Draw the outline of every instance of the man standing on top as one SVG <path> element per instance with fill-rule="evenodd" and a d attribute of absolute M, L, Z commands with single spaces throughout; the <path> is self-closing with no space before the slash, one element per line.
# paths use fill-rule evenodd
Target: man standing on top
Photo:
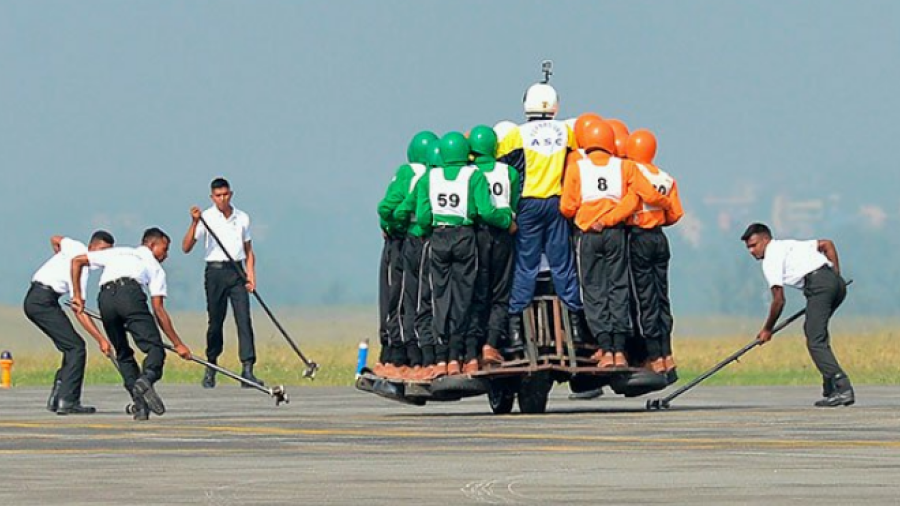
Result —
<path fill-rule="evenodd" d="M 110 233 L 101 230 L 94 232 L 87 247 L 81 242 L 62 236 L 53 236 L 50 241 L 55 255 L 45 262 L 34 275 L 24 302 L 24 311 L 28 319 L 45 333 L 63 355 L 62 365 L 56 373 L 47 409 L 60 415 L 77 414 L 91 414 L 96 411 L 94 407 L 81 405 L 81 399 L 86 359 L 85 341 L 79 336 L 59 305 L 58 299 L 67 292 L 71 298 L 75 292 L 71 279 L 71 261 L 75 256 L 112 247 L 115 241 Z M 102 353 L 111 356 L 111 346 L 88 315 L 76 311 L 76 317 L 80 324 L 97 342 Z M 84 271 L 79 280 L 81 293 L 85 292 L 89 274 Z"/>
<path fill-rule="evenodd" d="M 470 150 L 468 141 L 460 132 L 450 132 L 440 140 L 440 151 L 444 167 L 434 167 L 422 179 L 416 192 L 417 198 L 416 214 L 417 220 L 432 224 L 434 228 L 431 241 L 434 312 L 434 330 L 439 341 L 449 343 L 447 354 L 442 348 L 431 379 L 447 374 L 473 373 L 479 370 L 479 351 L 477 337 L 472 328 L 471 314 L 477 266 L 477 252 L 474 225 L 479 218 L 486 224 L 514 232 L 516 227 L 509 210 L 496 210 L 491 204 L 486 178 L 476 167 L 468 165 Z M 409 212 L 401 207 L 395 215 L 399 220 L 409 219 Z"/>
<path fill-rule="evenodd" d="M 414 191 L 420 179 L 426 172 L 426 155 L 437 146 L 439 140 L 433 132 L 423 131 L 416 134 L 410 143 L 407 153 L 408 163 L 400 166 L 385 195 L 377 208 L 382 224 L 388 224 L 387 228 L 396 231 L 406 230 L 406 234 L 400 249 L 399 268 L 401 275 L 398 283 L 399 293 L 396 297 L 398 303 L 383 310 L 384 315 L 391 315 L 382 321 L 387 327 L 390 355 L 386 357 L 387 367 L 383 361 L 372 370 L 377 376 L 416 379 L 422 374 L 423 354 L 416 323 L 421 309 L 421 296 L 423 283 L 427 283 L 426 256 L 431 229 L 430 224 L 417 222 L 414 213 L 407 222 L 400 222 L 394 218 L 395 211 L 405 202 L 409 202 L 410 210 L 414 209 L 415 203 Z M 385 292 L 390 293 L 390 288 L 386 287 Z"/>
<path fill-rule="evenodd" d="M 823 377 L 823 399 L 815 402 L 816 407 L 851 406 L 855 401 L 854 391 L 849 379 L 837 361 L 831 347 L 828 326 L 831 317 L 842 303 L 846 295 L 846 283 L 841 276 L 837 251 L 833 242 L 825 239 L 801 241 L 793 240 L 774 240 L 768 227 L 760 222 L 749 225 L 741 237 L 752 256 L 762 262 L 762 269 L 772 294 L 772 300 L 768 316 L 758 336 L 758 340 L 763 344 L 772 339 L 772 331 L 783 310 L 785 304 L 784 285 L 802 289 L 807 301 L 804 331 L 810 356 Z"/>
<path fill-rule="evenodd" d="M 667 210 L 643 201 L 637 212 L 627 220 L 630 227 L 629 240 L 630 266 L 633 279 L 633 289 L 637 302 L 637 318 L 647 347 L 649 368 L 656 373 L 665 373 L 670 376 L 670 382 L 674 382 L 676 365 L 674 360 L 671 343 L 673 326 L 673 320 L 668 291 L 668 268 L 671 255 L 668 241 L 662 227 L 672 226 L 684 215 L 675 179 L 652 163 L 657 149 L 656 137 L 648 130 L 639 128 L 628 137 L 626 149 L 627 158 L 658 193 L 668 197 L 671 205 Z"/>
<path fill-rule="evenodd" d="M 197 205 L 190 209 L 191 223 L 182 241 L 182 251 L 189 254 L 199 240 L 203 240 L 206 264 L 205 273 L 205 287 L 207 302 L 208 324 L 206 353 L 208 361 L 215 364 L 223 351 L 224 343 L 223 327 L 229 300 L 231 303 L 237 328 L 239 347 L 239 357 L 242 364 L 242 378 L 262 384 L 253 372 L 256 356 L 251 316 L 249 294 L 255 290 L 255 255 L 252 247 L 249 215 L 231 205 L 233 194 L 228 181 L 223 178 L 216 178 L 211 183 L 211 199 L 214 205 L 201 212 Z M 215 388 L 215 370 L 208 367 L 201 384 L 205 388 Z M 201 216 L 226 248 L 227 255 L 200 221 Z"/>
<path fill-rule="evenodd" d="M 508 332 L 509 298 L 515 246 L 514 238 L 507 229 L 502 229 L 480 222 L 477 226 L 478 269 L 473 306 L 474 327 L 482 346 L 482 359 L 490 364 L 504 361 L 499 349 Z M 492 206 L 498 210 L 508 210 L 514 221 L 520 192 L 519 176 L 515 169 L 496 160 L 497 135 L 491 127 L 479 124 L 470 131 L 469 142 L 475 165 L 486 178 Z M 487 339 L 482 339 L 487 328 Z M 516 343 L 513 347 L 521 347 L 521 343 Z"/>
<path fill-rule="evenodd" d="M 510 321 L 510 340 L 514 343 L 522 343 L 522 314 L 532 301 L 542 253 L 547 256 L 556 293 L 570 311 L 574 341 L 581 342 L 580 330 L 583 323 L 583 309 L 571 245 L 569 224 L 559 211 L 559 202 L 562 191 L 562 180 L 567 151 L 577 149 L 572 131 L 564 122 L 555 120 L 559 105 L 556 90 L 548 84 L 550 72 L 549 61 L 544 65 L 545 77 L 543 82 L 532 85 L 525 93 L 524 106 L 527 122 L 513 129 L 499 140 L 497 154 L 500 161 L 514 167 L 520 175 L 522 187 L 516 221 L 519 228 L 516 240 L 516 255 L 509 307 Z"/>
<path fill-rule="evenodd" d="M 600 348 L 593 357 L 603 369 L 629 367 L 625 351 L 626 341 L 631 332 L 627 246 L 625 222 L 637 208 L 639 200 L 626 196 L 635 195 L 653 204 L 668 207 L 668 199 L 659 193 L 630 166 L 611 154 L 615 149 L 615 135 L 611 126 L 601 121 L 580 131 L 578 143 L 584 150 L 584 156 L 571 156 L 566 171 L 560 210 L 563 215 L 574 220 L 576 225 L 582 232 L 578 245 L 578 257 L 587 323 Z"/>

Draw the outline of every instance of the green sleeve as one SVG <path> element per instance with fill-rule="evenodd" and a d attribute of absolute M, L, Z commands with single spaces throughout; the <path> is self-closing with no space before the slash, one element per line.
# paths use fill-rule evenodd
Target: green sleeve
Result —
<path fill-rule="evenodd" d="M 412 169 L 409 165 L 405 164 L 398 168 L 395 175 L 387 189 L 385 196 L 378 205 L 378 213 L 382 220 L 392 224 L 394 212 L 398 206 L 402 203 L 408 193 L 409 185 L 413 175 Z"/>
<path fill-rule="evenodd" d="M 482 221 L 496 228 L 505 229 L 509 228 L 511 221 L 511 210 L 506 208 L 502 209 L 495 208 L 491 201 L 490 192 L 486 178 L 481 171 L 475 171 L 472 176 L 469 185 L 469 191 L 474 197 L 474 201 L 477 212 Z"/>
<path fill-rule="evenodd" d="M 430 227 L 433 223 L 433 215 L 430 198 L 430 174 L 426 173 L 419 181 L 415 191 L 417 223 L 424 227 Z"/>
<path fill-rule="evenodd" d="M 392 219 L 400 223 L 407 223 L 416 209 L 417 203 L 417 195 L 422 184 L 424 177 L 419 179 L 414 188 L 413 191 L 405 195 L 402 201 L 393 212 Z"/>
<path fill-rule="evenodd" d="M 521 195 L 520 180 L 519 172 L 512 166 L 508 166 L 508 170 L 510 183 L 510 208 L 513 213 L 518 214 L 518 206 Z"/>

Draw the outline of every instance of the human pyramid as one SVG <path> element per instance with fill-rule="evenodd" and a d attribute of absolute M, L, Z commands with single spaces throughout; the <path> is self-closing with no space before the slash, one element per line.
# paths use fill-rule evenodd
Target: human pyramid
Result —
<path fill-rule="evenodd" d="M 372 373 L 393 380 L 430 381 L 449 375 L 468 374 L 520 357 L 524 350 L 522 315 L 533 299 L 539 273 L 548 269 L 557 295 L 570 314 L 573 343 L 598 347 L 591 357 L 605 371 L 640 366 L 674 381 L 676 368 L 671 341 L 673 321 L 668 292 L 669 245 L 663 230 L 684 216 L 675 179 L 654 164 L 658 141 L 649 129 L 630 132 L 624 122 L 589 113 L 564 121 L 556 119 L 560 100 L 547 75 L 544 81 L 530 86 L 524 97 L 525 124 L 502 121 L 493 126 L 477 125 L 466 134 L 451 131 L 440 137 L 429 131 L 418 132 L 409 144 L 406 163 L 398 168 L 377 208 L 384 239 L 379 284 L 381 352 Z"/>

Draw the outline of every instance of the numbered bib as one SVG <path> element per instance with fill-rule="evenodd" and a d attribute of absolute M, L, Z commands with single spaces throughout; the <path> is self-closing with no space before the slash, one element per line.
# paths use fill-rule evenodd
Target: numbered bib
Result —
<path fill-rule="evenodd" d="M 433 214 L 437 216 L 454 216 L 466 219 L 468 215 L 468 203 L 469 181 L 476 168 L 472 166 L 466 166 L 461 168 L 456 179 L 451 181 L 445 178 L 445 169 L 441 167 L 433 168 L 429 173 L 430 181 L 429 196 Z"/>
<path fill-rule="evenodd" d="M 484 174 L 487 180 L 492 204 L 497 209 L 510 208 L 510 194 L 511 185 L 508 165 L 497 162 L 494 168 L 491 172 L 485 172 Z"/>
<path fill-rule="evenodd" d="M 611 156 L 606 166 L 597 166 L 589 159 L 579 160 L 578 165 L 580 171 L 581 183 L 582 202 L 589 202 L 604 199 L 609 199 L 617 201 L 621 201 L 623 188 L 622 177 L 622 160 Z"/>
<path fill-rule="evenodd" d="M 653 173 L 646 165 L 639 163 L 635 163 L 642 174 L 659 193 L 666 196 L 670 194 L 674 185 L 675 181 L 669 174 L 657 168 L 658 173 Z M 643 210 L 647 211 L 660 210 L 659 207 L 643 203 Z"/>

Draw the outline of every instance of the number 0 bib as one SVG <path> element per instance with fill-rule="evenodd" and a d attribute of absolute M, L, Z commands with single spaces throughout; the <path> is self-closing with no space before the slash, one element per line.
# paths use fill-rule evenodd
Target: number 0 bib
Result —
<path fill-rule="evenodd" d="M 493 170 L 489 172 L 483 172 L 487 180 L 491 198 L 492 205 L 498 209 L 510 208 L 510 187 L 511 185 L 509 175 L 508 165 L 497 162 Z"/>

